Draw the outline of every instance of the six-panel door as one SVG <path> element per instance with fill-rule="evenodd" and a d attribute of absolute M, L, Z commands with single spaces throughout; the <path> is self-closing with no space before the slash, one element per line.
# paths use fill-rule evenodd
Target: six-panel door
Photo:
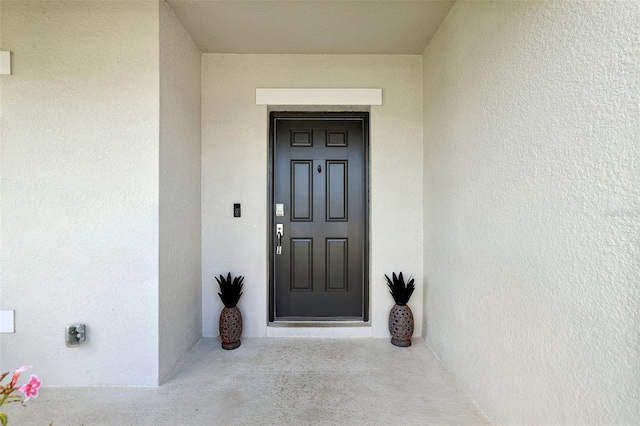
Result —
<path fill-rule="evenodd" d="M 285 117 L 274 115 L 271 122 L 273 153 L 273 194 L 272 219 L 273 245 L 271 252 L 273 267 L 273 303 L 275 319 L 330 319 L 365 318 L 366 205 L 366 121 L 361 113 L 359 117 L 340 116 L 310 117 Z M 275 235 L 277 224 L 282 224 L 281 250 L 275 250 L 279 240 Z M 284 204 L 284 216 L 276 216 L 274 204 Z"/>

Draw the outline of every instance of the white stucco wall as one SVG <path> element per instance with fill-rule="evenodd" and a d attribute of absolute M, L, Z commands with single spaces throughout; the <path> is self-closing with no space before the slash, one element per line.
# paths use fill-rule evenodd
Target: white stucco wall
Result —
<path fill-rule="evenodd" d="M 415 274 L 419 285 L 410 304 L 417 321 L 416 335 L 420 335 L 422 320 L 422 167 L 422 96 L 420 56 L 346 55 L 248 55 L 204 54 L 203 59 L 203 181 L 202 186 L 203 256 L 203 331 L 205 336 L 217 336 L 219 313 L 222 307 L 217 295 L 214 276 L 228 271 L 245 275 L 246 289 L 239 304 L 244 320 L 244 336 L 265 336 L 267 332 L 268 271 L 267 264 L 267 189 L 268 119 L 267 106 L 255 104 L 255 88 L 383 88 L 383 105 L 371 107 L 370 121 L 371 219 L 371 327 L 365 330 L 355 328 L 351 335 L 388 336 L 388 314 L 393 302 L 384 284 L 383 274 L 401 270 Z M 242 203 L 242 218 L 232 218 L 233 203 Z M 349 335 L 349 333 L 324 330 L 329 335 Z"/>
<path fill-rule="evenodd" d="M 640 334 L 638 330 L 640 259 L 640 88 L 640 3 L 636 2 L 457 2 L 424 54 L 425 222 L 426 340 L 494 422 L 512 424 L 634 424 L 640 422 Z"/>
<path fill-rule="evenodd" d="M 162 3 L 159 9 L 160 39 L 160 119 L 159 258 L 159 381 L 163 382 L 202 336 L 201 299 L 201 202 L 201 53 L 166 3 Z"/>
<path fill-rule="evenodd" d="M 16 333 L 0 335 L 2 346 L 0 372 L 28 364 L 46 385 L 156 385 L 158 366 L 158 83 L 158 4 L 154 2 L 44 2 L 4 1 L 0 3 L 2 14 L 0 49 L 13 51 L 13 75 L 0 77 L 1 97 L 1 265 L 2 309 L 15 309 Z M 87 343 L 81 348 L 69 349 L 64 344 L 65 325 L 75 322 L 87 323 Z"/>

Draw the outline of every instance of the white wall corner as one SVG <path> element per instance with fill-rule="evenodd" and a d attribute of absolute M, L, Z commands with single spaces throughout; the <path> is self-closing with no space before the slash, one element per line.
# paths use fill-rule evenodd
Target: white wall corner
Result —
<path fill-rule="evenodd" d="M 382 89 L 301 89 L 279 88 L 256 88 L 256 105 L 382 105 Z"/>
<path fill-rule="evenodd" d="M 0 75 L 10 75 L 11 73 L 11 52 L 9 51 L 0 51 Z"/>
<path fill-rule="evenodd" d="M 15 310 L 0 310 L 0 333 L 14 333 L 15 331 L 14 320 L 14 316 Z"/>

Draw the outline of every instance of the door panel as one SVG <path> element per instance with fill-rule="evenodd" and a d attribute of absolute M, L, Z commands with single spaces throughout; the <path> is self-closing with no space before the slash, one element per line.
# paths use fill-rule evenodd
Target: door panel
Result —
<path fill-rule="evenodd" d="M 322 114 L 298 114 L 272 113 L 271 122 L 272 167 L 271 210 L 271 283 L 270 319 L 345 319 L 350 318 L 367 319 L 366 295 L 368 290 L 367 261 L 367 137 L 368 115 L 364 113 Z M 282 225 L 284 230 L 281 240 L 281 249 L 277 251 L 276 225 Z M 284 216 L 275 216 L 275 203 L 285 204 Z"/>
<path fill-rule="evenodd" d="M 312 291 L 313 275 L 312 270 L 313 260 L 312 239 L 304 238 L 291 238 L 291 266 L 292 276 L 290 281 L 291 291 Z"/>
<path fill-rule="evenodd" d="M 326 172 L 327 173 L 326 180 L 327 184 L 326 217 L 326 221 L 348 221 L 347 211 L 348 201 L 348 178 L 347 174 L 348 166 L 348 161 L 330 161 L 325 162 L 327 163 Z"/>
<path fill-rule="evenodd" d="M 348 291 L 348 249 L 347 251 L 348 240 L 344 238 L 340 239 L 326 239 L 326 291 Z"/>
<path fill-rule="evenodd" d="M 312 215 L 313 189 L 312 184 L 313 180 L 312 169 L 312 161 L 291 161 L 291 197 L 292 221 L 309 221 L 313 220 Z"/>

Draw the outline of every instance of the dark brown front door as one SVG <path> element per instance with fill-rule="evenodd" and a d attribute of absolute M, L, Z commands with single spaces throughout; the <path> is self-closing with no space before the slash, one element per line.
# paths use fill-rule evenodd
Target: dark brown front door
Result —
<path fill-rule="evenodd" d="M 272 113 L 270 124 L 272 154 L 271 251 L 271 320 L 315 320 L 354 319 L 367 320 L 366 300 L 368 280 L 366 267 L 367 255 L 367 180 L 368 113 L 336 113 L 314 114 Z"/>

